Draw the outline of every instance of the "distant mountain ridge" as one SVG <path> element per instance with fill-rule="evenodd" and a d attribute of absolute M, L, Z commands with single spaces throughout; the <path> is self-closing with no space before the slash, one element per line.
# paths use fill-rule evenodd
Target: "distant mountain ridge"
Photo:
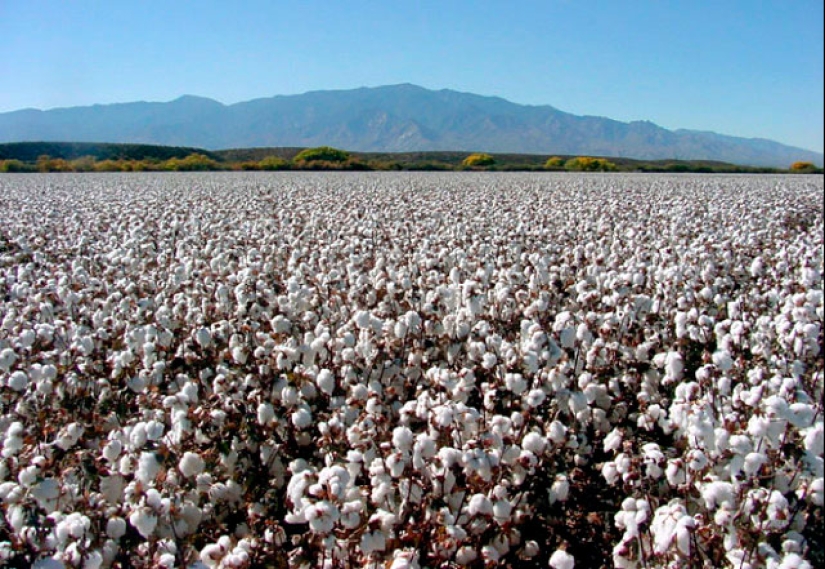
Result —
<path fill-rule="evenodd" d="M 0 114 L 0 142 L 37 141 L 118 142 L 223 149 L 257 147 L 302 147 L 326 145 L 362 152 L 397 152 L 441 150 L 608 156 L 650 159 L 716 160 L 745 165 L 787 167 L 794 161 L 810 161 L 822 167 L 823 154 L 764 139 L 751 139 L 691 130 L 668 130 L 647 121 L 622 122 L 602 117 L 572 115 L 550 106 L 521 105 L 499 98 L 447 90 L 431 90 L 408 84 L 334 91 L 316 91 L 298 95 L 281 95 L 228 105 L 206 98 L 187 95 L 169 102 L 137 102 L 42 110 L 27 109 Z"/>

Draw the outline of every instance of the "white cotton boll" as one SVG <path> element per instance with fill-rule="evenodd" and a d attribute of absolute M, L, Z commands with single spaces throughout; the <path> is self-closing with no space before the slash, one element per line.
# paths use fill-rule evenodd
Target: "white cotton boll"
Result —
<path fill-rule="evenodd" d="M 757 277 L 763 274 L 764 266 L 764 262 L 761 256 L 757 256 L 752 262 L 750 266 L 750 273 L 753 278 Z"/>
<path fill-rule="evenodd" d="M 498 500 L 493 503 L 493 514 L 494 518 L 498 523 L 502 524 L 509 520 L 512 512 L 512 505 L 508 500 L 504 499 L 502 500 Z"/>
<path fill-rule="evenodd" d="M 160 471 L 160 464 L 155 453 L 153 452 L 142 452 L 139 461 L 137 470 L 135 474 L 136 478 L 145 484 L 148 484 L 154 481 Z"/>
<path fill-rule="evenodd" d="M 239 365 L 245 364 L 248 358 L 248 351 L 242 346 L 236 346 L 231 349 L 232 358 L 234 362 Z"/>
<path fill-rule="evenodd" d="M 302 430 L 310 426 L 313 420 L 311 411 L 305 406 L 301 406 L 291 414 L 291 422 L 297 429 Z"/>
<path fill-rule="evenodd" d="M 60 496 L 60 486 L 58 481 L 53 478 L 45 478 L 33 488 L 31 494 L 35 499 L 40 507 L 45 509 L 50 506 L 55 506 L 57 498 Z"/>
<path fill-rule="evenodd" d="M 822 456 L 823 452 L 825 449 L 825 433 L 822 422 L 818 422 L 813 428 L 809 428 L 805 434 L 804 439 L 804 445 L 806 450 L 814 456 Z"/>
<path fill-rule="evenodd" d="M 548 491 L 548 497 L 551 505 L 556 502 L 564 502 L 568 499 L 570 487 L 569 481 L 566 475 L 560 474 L 555 476 L 554 481 Z"/>
<path fill-rule="evenodd" d="M 77 423 L 70 423 L 60 431 L 54 444 L 65 451 L 77 444 L 84 431 L 83 427 Z"/>
<path fill-rule="evenodd" d="M 623 438 L 622 432 L 618 428 L 614 428 L 605 438 L 603 443 L 605 452 L 610 452 L 615 451 L 620 449 L 622 444 Z"/>
<path fill-rule="evenodd" d="M 673 381 L 679 381 L 683 376 L 684 362 L 680 353 L 672 351 L 667 353 L 665 362 L 666 380 Z"/>
<path fill-rule="evenodd" d="M 817 506 L 822 507 L 825 500 L 825 479 L 819 477 L 812 482 L 809 487 L 810 497 L 813 504 Z"/>
<path fill-rule="evenodd" d="M 178 464 L 178 468 L 185 477 L 190 478 L 199 474 L 204 471 L 205 464 L 204 460 L 197 453 L 191 452 L 185 452 Z"/>
<path fill-rule="evenodd" d="M 267 425 L 273 421 L 276 416 L 275 409 L 273 405 L 269 403 L 259 403 L 257 410 L 257 421 L 259 425 L 263 426 Z"/>
<path fill-rule="evenodd" d="M 482 364 L 481 364 L 484 369 L 489 370 L 493 368 L 497 364 L 498 360 L 495 354 L 490 352 L 486 352 L 482 357 Z"/>
<path fill-rule="evenodd" d="M 733 368 L 734 363 L 730 353 L 725 350 L 721 350 L 713 353 L 712 356 L 712 360 L 715 366 L 723 372 L 727 372 Z"/>
<path fill-rule="evenodd" d="M 470 516 L 484 515 L 489 516 L 493 516 L 493 505 L 491 500 L 485 495 L 479 493 L 472 496 L 467 506 L 467 511 Z"/>
<path fill-rule="evenodd" d="M 148 511 L 143 508 L 139 508 L 131 513 L 129 519 L 130 524 L 139 532 L 141 536 L 147 539 L 152 535 L 157 525 L 158 519 L 156 515 Z"/>
<path fill-rule="evenodd" d="M 709 461 L 705 453 L 698 449 L 694 449 L 689 452 L 687 457 L 688 461 L 687 465 L 690 470 L 697 472 L 702 470 L 708 465 Z"/>
<path fill-rule="evenodd" d="M 12 373 L 9 377 L 7 383 L 8 387 L 13 390 L 19 392 L 23 391 L 27 388 L 29 381 L 27 374 L 19 370 Z"/>
<path fill-rule="evenodd" d="M 708 509 L 713 509 L 722 504 L 727 503 L 728 507 L 732 507 L 734 503 L 734 490 L 733 485 L 727 482 L 719 481 L 715 481 L 704 484 L 701 490 L 702 496 Z"/>
<path fill-rule="evenodd" d="M 121 538 L 126 532 L 127 527 L 125 519 L 118 517 L 108 518 L 106 529 L 106 535 L 111 538 L 116 540 Z"/>
<path fill-rule="evenodd" d="M 557 420 L 553 420 L 550 424 L 548 429 L 548 438 L 555 444 L 559 444 L 563 443 L 566 439 L 567 432 L 567 428 L 564 424 Z"/>
<path fill-rule="evenodd" d="M 400 451 L 409 451 L 412 447 L 414 436 L 412 432 L 409 428 L 402 426 L 393 429 L 392 440 L 393 446 Z"/>
<path fill-rule="evenodd" d="M 748 476 L 751 476 L 759 472 L 763 464 L 768 463 L 768 457 L 762 453 L 751 452 L 745 457 L 743 469 Z"/>
<path fill-rule="evenodd" d="M 512 392 L 517 395 L 521 395 L 525 391 L 527 387 L 527 383 L 521 374 L 507 373 L 505 376 L 505 387 Z"/>
<path fill-rule="evenodd" d="M 477 558 L 477 552 L 474 547 L 466 545 L 460 547 L 457 551 L 455 557 L 457 563 L 464 566 L 469 565 L 474 562 Z"/>
<path fill-rule="evenodd" d="M 286 385 L 281 391 L 280 395 L 283 403 L 288 406 L 293 406 L 297 404 L 299 399 L 299 392 L 295 387 L 291 385 Z"/>
<path fill-rule="evenodd" d="M 108 442 L 104 447 L 102 451 L 102 455 L 108 462 L 113 463 L 117 460 L 119 456 L 123 449 L 121 441 L 115 439 Z"/>
<path fill-rule="evenodd" d="M 608 484 L 611 485 L 615 484 L 619 478 L 619 474 L 616 463 L 613 461 L 608 461 L 603 464 L 601 471 L 602 475 L 605 479 Z"/>
<path fill-rule="evenodd" d="M 575 565 L 575 560 L 573 556 L 569 554 L 564 550 L 559 549 L 552 554 L 549 560 L 549 565 L 554 569 L 573 569 Z"/>
<path fill-rule="evenodd" d="M 204 327 L 200 327 L 195 333 L 194 337 L 197 344 L 202 348 L 209 348 L 212 344 L 212 336 L 209 330 Z"/>
<path fill-rule="evenodd" d="M 10 348 L 4 348 L 0 353 L 0 371 L 7 372 L 18 358 L 14 350 Z"/>
<path fill-rule="evenodd" d="M 329 501 L 323 500 L 306 508 L 305 513 L 306 518 L 309 523 L 310 530 L 316 533 L 325 534 L 330 533 L 339 517 L 339 509 Z"/>
<path fill-rule="evenodd" d="M 97 551 L 89 551 L 85 553 L 85 558 L 83 562 L 82 569 L 99 569 L 102 565 L 104 560 L 101 552 Z"/>
<path fill-rule="evenodd" d="M 148 440 L 152 441 L 156 441 L 160 439 L 163 435 L 165 429 L 165 425 L 158 421 L 152 420 L 146 423 L 146 435 Z"/>
<path fill-rule="evenodd" d="M 386 537 L 380 529 L 372 532 L 367 531 L 363 534 L 360 543 L 360 547 L 365 556 L 373 553 L 383 551 L 386 547 Z"/>
<path fill-rule="evenodd" d="M 488 564 L 497 564 L 500 559 L 501 554 L 494 546 L 490 545 L 483 546 L 481 551 L 482 557 L 486 562 Z"/>
<path fill-rule="evenodd" d="M 354 319 L 357 327 L 362 330 L 369 329 L 371 326 L 371 314 L 367 311 L 362 310 L 355 313 Z"/>
<path fill-rule="evenodd" d="M 522 448 L 536 455 L 540 455 L 545 449 L 547 442 L 546 438 L 545 438 L 538 433 L 531 431 L 524 436 L 521 444 Z"/>
<path fill-rule="evenodd" d="M 335 376 L 329 369 L 323 369 L 317 374 L 315 382 L 318 388 L 326 395 L 332 395 L 336 385 Z"/>
<path fill-rule="evenodd" d="M 534 408 L 540 406 L 546 399 L 546 395 L 544 391 L 540 389 L 532 389 L 528 394 L 525 401 L 528 407 Z"/>
<path fill-rule="evenodd" d="M 672 459 L 668 461 L 665 473 L 668 482 L 671 486 L 676 487 L 686 483 L 686 473 L 683 467 L 682 461 L 678 459 Z"/>

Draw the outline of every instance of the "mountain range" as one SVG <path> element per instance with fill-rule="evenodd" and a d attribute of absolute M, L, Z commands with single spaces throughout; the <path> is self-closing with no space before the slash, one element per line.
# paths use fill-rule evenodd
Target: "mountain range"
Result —
<path fill-rule="evenodd" d="M 823 166 L 823 154 L 764 139 L 736 137 L 703 131 L 666 129 L 647 121 L 622 122 L 603 117 L 574 115 L 549 106 L 520 105 L 501 98 L 447 90 L 431 90 L 409 84 L 378 87 L 312 92 L 298 95 L 283 95 L 226 105 L 211 99 L 187 95 L 169 102 L 135 102 L 44 110 L 29 109 L 0 113 L 0 142 L 41 141 L 120 142 L 200 147 L 210 149 L 261 147 L 305 147 L 325 145 L 361 152 L 399 152 L 444 150 L 627 157 L 645 159 L 718 160 L 742 165 L 788 167 L 793 161 L 808 161 Z"/>

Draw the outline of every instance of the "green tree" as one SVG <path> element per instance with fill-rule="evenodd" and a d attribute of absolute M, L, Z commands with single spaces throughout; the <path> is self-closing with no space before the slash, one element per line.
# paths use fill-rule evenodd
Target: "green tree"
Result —
<path fill-rule="evenodd" d="M 166 170 L 181 171 L 201 171 L 216 170 L 220 169 L 218 163 L 205 155 L 197 153 L 193 153 L 182 159 L 174 158 L 167 160 L 164 164 Z"/>
<path fill-rule="evenodd" d="M 545 163 L 544 168 L 550 170 L 560 170 L 564 169 L 565 161 L 561 158 L 557 156 L 553 156 L 548 159 Z"/>
<path fill-rule="evenodd" d="M 27 165 L 20 160 L 12 159 L 0 161 L 0 172 L 5 173 L 9 173 L 30 172 L 34 169 L 32 167 Z"/>
<path fill-rule="evenodd" d="M 294 157 L 293 161 L 297 163 L 324 162 L 346 162 L 350 156 L 348 152 L 327 146 L 320 146 L 322 147 L 309 148 L 300 152 Z"/>
<path fill-rule="evenodd" d="M 53 158 L 48 155 L 42 155 L 37 158 L 36 167 L 39 172 L 68 172 L 72 171 L 71 165 L 65 159 L 59 158 Z"/>
<path fill-rule="evenodd" d="M 462 162 L 462 166 L 469 168 L 486 167 L 491 166 L 495 164 L 495 159 L 491 155 L 483 153 L 475 153 L 466 157 Z"/>
<path fill-rule="evenodd" d="M 811 172 L 815 170 L 816 166 L 812 162 L 804 161 L 798 161 L 791 164 L 790 169 L 793 172 Z"/>
<path fill-rule="evenodd" d="M 289 168 L 289 163 L 282 158 L 275 156 L 267 156 L 256 163 L 259 170 L 281 170 Z"/>
<path fill-rule="evenodd" d="M 580 157 L 572 158 L 565 163 L 565 169 L 573 171 L 612 171 L 616 170 L 616 165 L 603 158 L 595 158 L 583 156 Z"/>
<path fill-rule="evenodd" d="M 72 160 L 70 164 L 73 171 L 78 172 L 89 172 L 94 171 L 95 167 L 95 157 L 86 155 Z"/>

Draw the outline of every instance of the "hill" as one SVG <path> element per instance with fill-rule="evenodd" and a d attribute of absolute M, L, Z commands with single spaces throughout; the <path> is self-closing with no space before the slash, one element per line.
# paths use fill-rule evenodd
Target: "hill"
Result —
<path fill-rule="evenodd" d="M 299 95 L 277 96 L 228 105 L 203 97 L 184 96 L 167 103 L 139 102 L 43 110 L 28 109 L 0 114 L 0 142 L 73 140 L 83 142 L 101 141 L 195 147 L 210 149 L 260 147 L 307 147 L 327 145 L 363 152 L 470 151 L 531 154 L 597 155 L 643 159 L 715 160 L 746 165 L 784 167 L 799 159 L 822 165 L 824 155 L 763 139 L 752 139 L 688 130 L 668 130 L 646 121 L 621 122 L 602 117 L 572 115 L 550 106 L 521 105 L 499 98 L 447 90 L 430 90 L 408 84 L 381 87 L 311 92 Z"/>

